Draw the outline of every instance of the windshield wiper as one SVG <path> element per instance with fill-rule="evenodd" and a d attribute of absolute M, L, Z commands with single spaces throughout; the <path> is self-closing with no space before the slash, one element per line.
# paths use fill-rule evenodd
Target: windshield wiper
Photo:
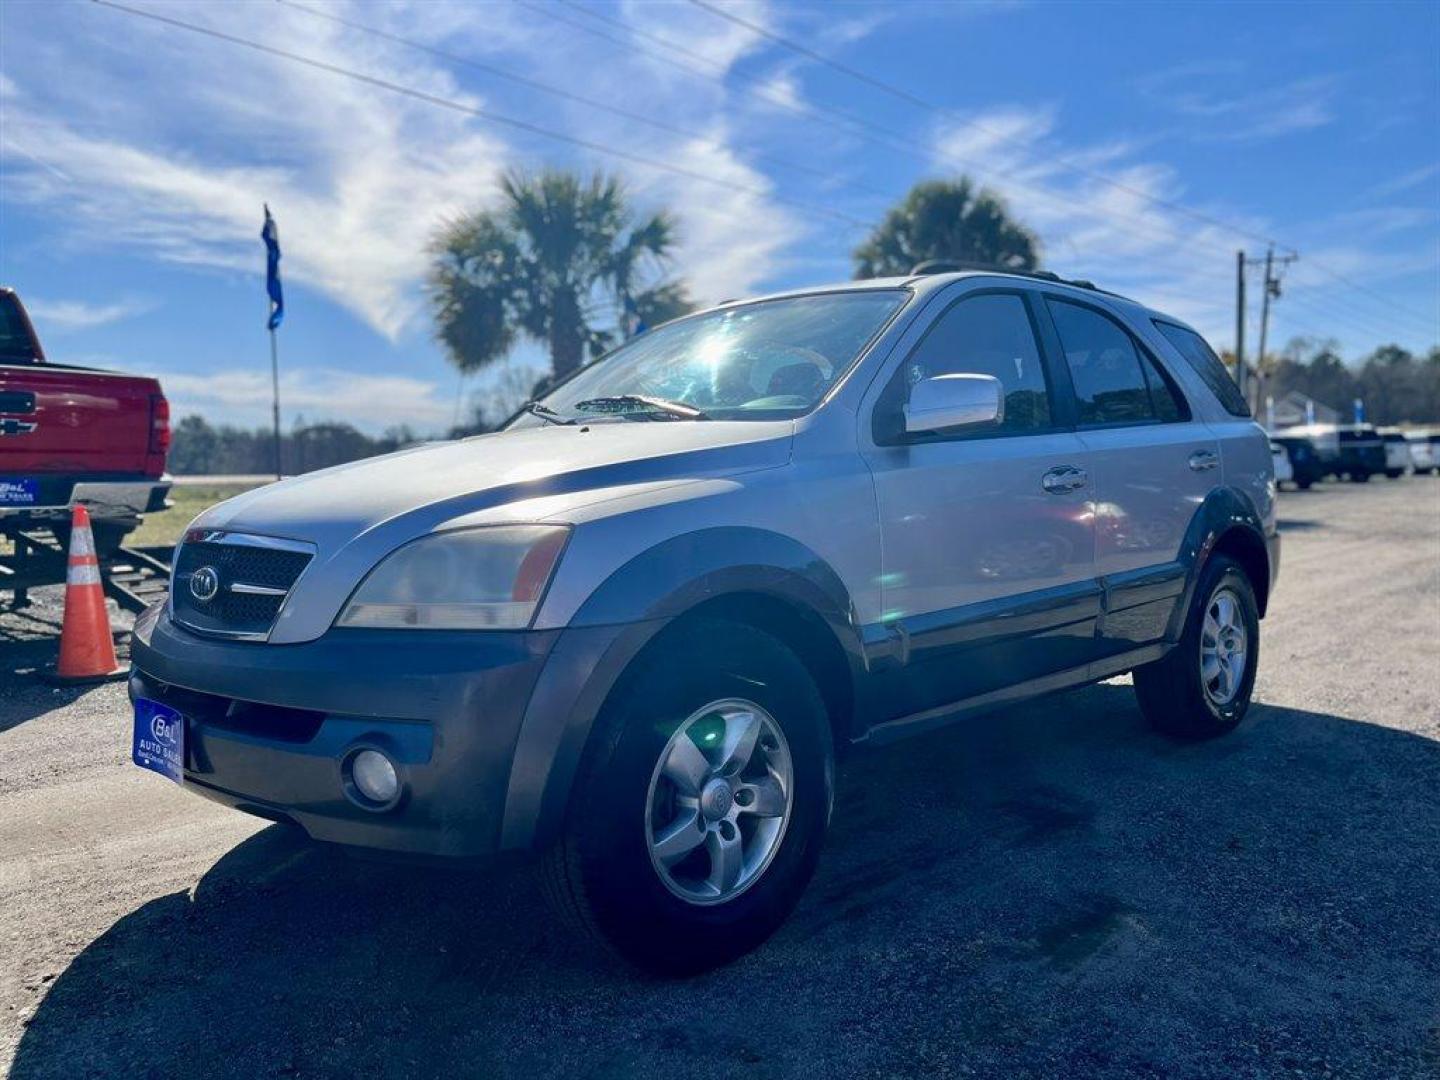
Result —
<path fill-rule="evenodd" d="M 532 401 L 523 406 L 523 410 L 552 423 L 560 425 L 572 425 L 576 423 L 576 419 L 566 417 L 538 401 Z"/>
<path fill-rule="evenodd" d="M 590 410 L 615 414 L 624 414 L 626 406 L 642 406 L 650 410 L 662 412 L 680 419 L 693 420 L 709 420 L 708 414 L 699 409 L 686 404 L 648 395 L 625 394 L 584 400 L 573 406 L 579 410 Z"/>

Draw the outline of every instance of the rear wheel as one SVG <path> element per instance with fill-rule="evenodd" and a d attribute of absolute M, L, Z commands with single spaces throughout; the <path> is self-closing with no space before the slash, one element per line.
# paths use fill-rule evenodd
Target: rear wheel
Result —
<path fill-rule="evenodd" d="M 750 627 L 716 620 L 691 623 L 646 656 L 605 709 L 577 789 L 563 838 L 546 856 L 547 891 L 562 916 L 642 968 L 670 973 L 691 973 L 727 962 L 761 944 L 789 915 L 813 873 L 831 809 L 834 761 L 828 716 L 806 667 L 778 641 Z"/>
<path fill-rule="evenodd" d="M 1142 711 L 1155 728 L 1178 737 L 1197 739 L 1223 735 L 1238 725 L 1249 707 L 1258 661 L 1259 631 L 1258 608 L 1251 583 L 1241 566 L 1225 556 L 1215 556 L 1203 569 L 1180 642 L 1161 660 L 1134 670 L 1134 685 Z"/>

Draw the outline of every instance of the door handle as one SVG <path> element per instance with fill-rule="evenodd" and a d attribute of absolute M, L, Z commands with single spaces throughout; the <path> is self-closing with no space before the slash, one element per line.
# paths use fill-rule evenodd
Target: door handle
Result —
<path fill-rule="evenodd" d="M 1197 450 L 1189 456 L 1188 463 L 1190 469 L 1197 472 L 1207 471 L 1218 467 L 1219 463 L 1217 456 L 1212 451 L 1204 450 Z"/>
<path fill-rule="evenodd" d="M 1083 470 L 1073 466 L 1066 465 L 1052 468 L 1042 475 L 1041 484 L 1043 490 L 1052 494 L 1064 493 L 1084 487 L 1088 482 L 1088 474 Z"/>

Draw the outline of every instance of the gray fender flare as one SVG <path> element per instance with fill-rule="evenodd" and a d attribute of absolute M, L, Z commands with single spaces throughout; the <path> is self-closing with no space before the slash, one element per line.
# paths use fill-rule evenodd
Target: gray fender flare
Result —
<path fill-rule="evenodd" d="M 1181 545 L 1179 560 L 1187 569 L 1185 589 L 1171 619 L 1166 639 L 1179 640 L 1201 573 L 1223 540 L 1237 532 L 1246 548 L 1256 559 L 1263 561 L 1263 585 L 1257 592 L 1263 615 L 1278 556 L 1278 540 L 1267 536 L 1263 523 L 1249 499 L 1233 487 L 1219 487 L 1211 491 L 1192 517 Z"/>
<path fill-rule="evenodd" d="M 634 557 L 599 584 L 562 633 L 550 655 L 527 705 L 515 746 L 500 833 L 501 850 L 543 848 L 560 835 L 574 782 L 604 703 L 630 663 L 670 622 L 707 601 L 740 593 L 759 594 L 785 601 L 823 619 L 844 648 L 853 678 L 858 679 L 864 660 L 849 594 L 836 572 L 812 550 L 790 537 L 753 527 L 715 527 L 671 538 Z"/>

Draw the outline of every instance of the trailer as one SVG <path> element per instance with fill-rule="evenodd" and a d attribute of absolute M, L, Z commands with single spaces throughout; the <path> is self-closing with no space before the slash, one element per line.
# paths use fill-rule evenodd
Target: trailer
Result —
<path fill-rule="evenodd" d="M 40 587 L 65 584 L 69 553 L 50 529 L 10 529 L 0 531 L 0 583 L 0 603 L 12 610 L 22 609 L 31 603 L 28 591 Z M 137 614 L 164 597 L 168 590 L 173 548 L 167 546 L 123 547 L 100 553 L 101 582 L 105 593 L 123 609 Z"/>

